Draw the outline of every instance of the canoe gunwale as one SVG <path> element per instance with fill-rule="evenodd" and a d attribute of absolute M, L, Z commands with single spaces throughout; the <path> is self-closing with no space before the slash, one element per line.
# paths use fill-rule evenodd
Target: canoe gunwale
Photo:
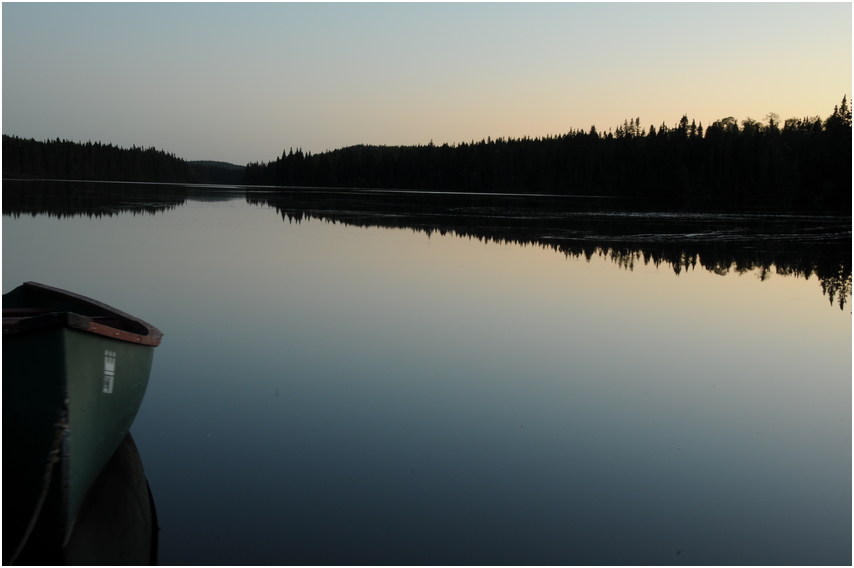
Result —
<path fill-rule="evenodd" d="M 3 309 L 3 332 L 4 336 L 52 326 L 62 326 L 71 327 L 92 333 L 135 344 L 153 346 L 159 346 L 163 334 L 157 328 L 141 319 L 93 299 L 71 292 L 34 282 L 25 282 L 23 286 L 79 306 L 96 315 L 83 315 L 70 311 L 52 311 L 49 307 L 13 308 Z"/>

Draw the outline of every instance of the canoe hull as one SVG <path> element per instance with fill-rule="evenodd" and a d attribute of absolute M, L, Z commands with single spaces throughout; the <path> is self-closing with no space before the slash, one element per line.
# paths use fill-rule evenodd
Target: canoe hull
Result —
<path fill-rule="evenodd" d="M 5 336 L 3 343 L 3 448 L 4 496 L 16 492 L 19 503 L 14 513 L 4 506 L 4 542 L 9 522 L 23 535 L 45 485 L 44 480 L 50 449 L 61 437 L 61 453 L 51 472 L 51 484 L 40 515 L 38 528 L 41 536 L 53 544 L 63 545 L 70 534 L 78 511 L 90 487 L 128 432 L 143 400 L 153 359 L 153 347 L 126 342 L 68 327 L 58 326 Z M 14 540 L 3 543 L 8 547 Z"/>

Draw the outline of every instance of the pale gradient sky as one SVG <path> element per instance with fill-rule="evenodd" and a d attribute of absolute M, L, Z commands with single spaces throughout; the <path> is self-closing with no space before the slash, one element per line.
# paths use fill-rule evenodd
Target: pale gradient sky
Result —
<path fill-rule="evenodd" d="M 484 4 L 130 4 L 2 4 L 2 133 L 40 140 L 54 138 L 156 147 L 189 160 L 207 159 L 241 163 L 272 160 L 290 147 L 316 152 L 362 143 L 387 145 L 466 142 L 487 138 L 555 135 L 595 125 L 601 132 L 638 116 L 643 126 L 675 125 L 684 113 L 706 125 L 722 117 L 763 119 L 770 111 L 784 118 L 819 115 L 824 119 L 852 88 L 852 8 L 850 3 L 675 4 Z"/>

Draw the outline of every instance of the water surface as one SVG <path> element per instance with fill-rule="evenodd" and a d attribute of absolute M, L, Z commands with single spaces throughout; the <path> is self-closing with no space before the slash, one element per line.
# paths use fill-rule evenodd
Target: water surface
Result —
<path fill-rule="evenodd" d="M 756 222 L 765 229 L 711 246 L 711 239 L 665 238 L 666 231 L 635 230 L 624 210 L 617 223 L 590 228 L 595 210 L 575 211 L 581 225 L 503 221 L 504 234 L 480 203 L 454 207 L 459 223 L 380 211 L 323 203 L 188 191 L 178 198 L 150 198 L 123 206 L 97 204 L 94 198 L 71 215 L 49 204 L 9 210 L 4 182 L 3 293 L 30 279 L 89 295 L 150 321 L 166 334 L 157 349 L 149 389 L 133 430 L 155 498 L 161 530 L 161 564 L 851 564 L 851 345 L 850 260 L 831 295 L 825 293 L 833 252 L 800 250 L 768 226 L 798 227 L 801 235 L 823 225 L 850 251 L 850 218 L 786 223 L 769 217 Z M 740 234 L 717 216 L 693 224 L 682 215 L 677 234 Z M 543 243 L 549 235 L 568 241 L 564 247 Z M 736 261 L 749 247 L 760 250 L 739 265 Z M 653 247 L 636 235 L 659 235 Z"/>

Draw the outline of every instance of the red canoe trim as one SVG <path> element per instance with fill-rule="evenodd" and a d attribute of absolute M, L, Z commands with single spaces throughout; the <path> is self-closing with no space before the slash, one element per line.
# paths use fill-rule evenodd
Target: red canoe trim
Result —
<path fill-rule="evenodd" d="M 133 343 L 155 346 L 159 345 L 160 341 L 160 337 L 155 338 L 121 330 L 93 322 L 91 322 L 86 331 L 97 334 Z"/>

